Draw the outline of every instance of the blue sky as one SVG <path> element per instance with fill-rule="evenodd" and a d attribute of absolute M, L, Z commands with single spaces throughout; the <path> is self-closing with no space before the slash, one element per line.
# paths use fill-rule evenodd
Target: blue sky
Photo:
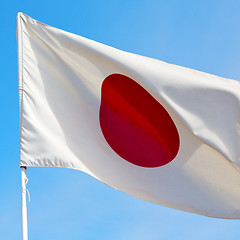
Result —
<path fill-rule="evenodd" d="M 233 79 L 240 80 L 240 13 L 240 0 L 203 0 L 199 1 L 181 0 L 143 0 L 119 1 L 101 0 L 35 1 L 2 1 L 0 2 L 1 56 L 1 83 L 0 106 L 1 110 L 0 127 L 0 159 L 1 163 L 0 200 L 0 239 L 21 239 L 21 195 L 19 157 L 19 127 L 17 65 L 16 36 L 16 14 L 20 11 L 42 22 L 83 36 L 123 50 L 159 59 L 168 62 Z M 28 206 L 29 239 L 41 240 L 45 239 L 68 240 L 82 239 L 87 240 L 97 239 L 112 240 L 158 240 L 162 239 L 169 240 L 204 239 L 231 240 L 240 239 L 240 220 L 225 220 L 209 218 L 166 208 L 139 200 L 111 188 L 94 179 L 86 174 L 76 170 L 52 168 L 28 168 L 28 175 L 29 181 L 28 186 L 31 196 L 31 202 Z"/>

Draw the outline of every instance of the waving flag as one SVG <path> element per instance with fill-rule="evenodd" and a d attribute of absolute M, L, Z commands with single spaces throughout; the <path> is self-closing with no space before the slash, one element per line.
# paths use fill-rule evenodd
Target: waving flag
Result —
<path fill-rule="evenodd" d="M 18 17 L 18 48 L 21 148 L 21 166 L 63 167 L 81 170 L 117 189 L 140 199 L 176 209 L 219 218 L 240 218 L 240 87 L 237 81 L 226 79 L 119 50 L 55 28 L 41 23 L 19 12 Z"/>

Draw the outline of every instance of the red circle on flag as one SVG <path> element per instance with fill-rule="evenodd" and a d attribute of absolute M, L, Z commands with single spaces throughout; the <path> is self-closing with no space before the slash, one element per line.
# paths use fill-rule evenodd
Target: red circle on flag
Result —
<path fill-rule="evenodd" d="M 151 168 L 155 167 L 159 167 L 169 163 L 175 158 L 178 152 L 180 144 L 179 135 L 176 127 L 172 119 L 164 107 L 154 98 L 140 85 L 132 79 L 124 75 L 118 74 L 112 74 L 105 78 L 102 84 L 101 91 L 101 103 L 99 116 L 101 129 L 106 140 L 112 149 L 120 156 L 127 161 L 138 166 Z"/>

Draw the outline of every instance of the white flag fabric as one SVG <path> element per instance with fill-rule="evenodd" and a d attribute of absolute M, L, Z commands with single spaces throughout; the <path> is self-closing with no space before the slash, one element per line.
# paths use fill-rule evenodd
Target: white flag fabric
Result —
<path fill-rule="evenodd" d="M 117 189 L 140 199 L 165 206 L 202 215 L 220 218 L 240 218 L 240 86 L 237 81 L 226 79 L 119 50 L 58 29 L 41 23 L 19 12 L 17 19 L 18 63 L 19 74 L 21 166 L 46 167 L 64 167 L 80 170 Z"/>

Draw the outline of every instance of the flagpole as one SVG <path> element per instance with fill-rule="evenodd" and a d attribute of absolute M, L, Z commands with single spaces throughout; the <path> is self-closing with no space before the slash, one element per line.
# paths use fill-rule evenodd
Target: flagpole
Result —
<path fill-rule="evenodd" d="M 21 174 L 22 196 L 22 240 L 28 240 L 28 236 L 27 221 L 27 213 L 26 196 L 26 184 L 28 180 L 26 176 L 27 167 L 21 167 Z"/>

